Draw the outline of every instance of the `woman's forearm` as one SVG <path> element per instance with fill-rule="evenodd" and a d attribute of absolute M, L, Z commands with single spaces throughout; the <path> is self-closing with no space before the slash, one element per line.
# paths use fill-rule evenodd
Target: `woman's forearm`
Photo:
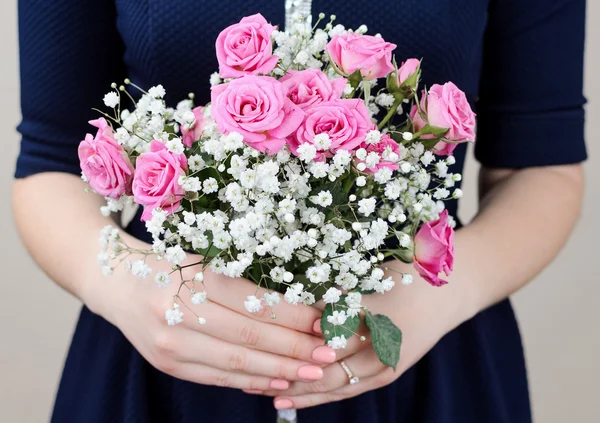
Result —
<path fill-rule="evenodd" d="M 100 231 L 105 225 L 114 224 L 114 221 L 101 215 L 98 209 L 105 203 L 101 197 L 91 192 L 85 192 L 86 185 L 78 176 L 62 173 L 43 173 L 14 181 L 13 194 L 13 210 L 18 229 L 25 245 L 34 259 L 49 277 L 75 296 L 81 298 L 86 285 L 101 277 L 96 259 L 97 255 L 100 250 L 98 241 Z"/>
<path fill-rule="evenodd" d="M 456 251 L 455 270 L 450 279 L 456 293 L 466 301 L 460 305 L 472 315 L 505 298 L 519 289 L 532 279 L 553 259 L 565 243 L 579 216 L 583 193 L 584 178 L 581 164 L 523 169 L 516 171 L 482 169 L 480 177 L 480 210 L 472 222 L 457 232 L 455 241 Z"/>

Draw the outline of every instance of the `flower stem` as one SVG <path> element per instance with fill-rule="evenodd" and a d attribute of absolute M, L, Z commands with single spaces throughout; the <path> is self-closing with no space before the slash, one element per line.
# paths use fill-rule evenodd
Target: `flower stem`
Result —
<path fill-rule="evenodd" d="M 396 113 L 397 109 L 400 105 L 402 101 L 402 97 L 397 97 L 394 102 L 391 108 L 388 112 L 387 114 L 378 126 L 378 129 L 381 130 L 389 121 Z"/>

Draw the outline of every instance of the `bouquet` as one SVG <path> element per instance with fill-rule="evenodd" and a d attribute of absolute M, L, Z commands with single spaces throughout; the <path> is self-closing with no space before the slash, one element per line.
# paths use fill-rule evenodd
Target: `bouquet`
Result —
<path fill-rule="evenodd" d="M 106 216 L 131 204 L 143 207 L 142 219 L 154 241 L 151 250 L 131 250 L 113 226 L 102 230 L 99 261 L 105 275 L 121 264 L 136 277 L 148 278 L 153 272 L 143 258 L 152 254 L 172 263 L 172 272 L 157 272 L 152 278 L 161 288 L 178 279 L 179 289 L 165 315 L 168 325 L 178 325 L 189 312 L 201 324 L 211 324 L 202 317 L 202 304 L 211 294 L 203 289 L 204 271 L 254 281 L 257 291 L 245 299 L 245 307 L 251 314 L 267 308 L 273 312 L 282 300 L 292 304 L 324 304 L 321 327 L 326 344 L 335 349 L 343 349 L 364 318 L 374 348 L 383 364 L 395 368 L 399 360 L 402 333 L 391 320 L 362 304 L 364 294 L 380 295 L 413 281 L 411 274 L 395 273 L 390 277 L 385 260 L 396 259 L 413 264 L 417 272 L 432 285 L 442 286 L 453 265 L 453 221 L 444 208 L 444 201 L 463 195 L 454 185 L 462 176 L 449 171 L 455 144 L 474 140 L 475 118 L 463 92 L 450 82 L 420 90 L 421 60 L 409 59 L 398 65 L 392 54 L 396 46 L 377 35 L 367 35 L 365 26 L 350 31 L 321 14 L 315 25 L 300 21 L 286 32 L 280 31 L 259 14 L 246 17 L 222 31 L 215 42 L 219 71 L 211 75 L 211 104 L 195 106 L 193 94 L 171 109 L 164 101 L 165 91 L 160 84 L 145 91 L 128 80 L 106 95 L 103 103 L 112 110 L 90 124 L 98 129 L 96 136 L 88 134 L 78 147 L 83 177 L 93 191 L 107 198 L 101 212 Z M 183 263 L 191 252 L 199 273 L 184 278 Z M 125 97 L 134 103 L 132 110 L 122 109 Z"/>

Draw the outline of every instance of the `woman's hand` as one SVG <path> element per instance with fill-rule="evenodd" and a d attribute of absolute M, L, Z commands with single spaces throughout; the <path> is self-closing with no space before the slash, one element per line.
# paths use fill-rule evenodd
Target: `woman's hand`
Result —
<path fill-rule="evenodd" d="M 252 390 L 287 389 L 290 381 L 316 381 L 323 377 L 322 367 L 311 363 L 333 363 L 336 359 L 335 351 L 323 345 L 323 340 L 312 332 L 313 322 L 321 316 L 318 310 L 304 305 L 292 306 L 284 302 L 275 307 L 276 319 L 272 319 L 270 311 L 250 314 L 244 309 L 244 299 L 256 291 L 256 285 L 244 279 L 232 279 L 206 271 L 204 283 L 209 298 L 206 303 L 196 306 L 185 302 L 208 322 L 202 326 L 192 312 L 181 305 L 185 322 L 169 328 L 165 320 L 165 311 L 173 306 L 173 297 L 180 285 L 175 282 L 163 289 L 158 288 L 150 277 L 142 281 L 120 269 L 111 277 L 87 285 L 83 299 L 90 308 L 118 327 L 141 354 L 156 368 L 175 377 L 198 383 Z M 158 262 L 148 257 L 149 265 L 156 271 L 170 271 L 170 264 L 164 260 Z M 200 269 L 191 267 L 184 270 L 192 275 Z M 129 245 L 140 241 L 127 239 Z M 185 300 L 186 293 L 182 291 L 181 296 Z M 145 245 L 135 248 L 149 248 Z"/>
<path fill-rule="evenodd" d="M 360 377 L 360 383 L 353 385 L 349 384 L 348 376 L 338 362 L 329 365 L 324 368 L 324 377 L 316 381 L 308 382 L 294 382 L 288 390 L 278 392 L 270 390 L 262 394 L 275 396 L 274 403 L 277 409 L 299 409 L 353 397 L 390 384 L 428 352 L 444 334 L 469 317 L 468 309 L 462 306 L 457 287 L 449 285 L 442 288 L 432 287 L 420 278 L 415 278 L 415 282 L 409 286 L 399 286 L 384 295 L 375 294 L 363 296 L 363 303 L 372 313 L 388 315 L 403 332 L 403 341 L 400 361 L 395 371 L 381 363 L 370 343 L 367 330 L 363 323 L 358 333 L 367 337 L 367 341 L 361 341 L 356 336 L 351 339 L 347 348 L 337 351 L 338 361 L 343 359 L 355 376 Z M 387 267 L 406 272 L 412 271 L 407 265 L 397 262 L 392 262 Z M 319 331 L 319 321 L 315 321 L 314 331 Z M 386 276 L 398 276 L 395 272 L 390 270 Z"/>

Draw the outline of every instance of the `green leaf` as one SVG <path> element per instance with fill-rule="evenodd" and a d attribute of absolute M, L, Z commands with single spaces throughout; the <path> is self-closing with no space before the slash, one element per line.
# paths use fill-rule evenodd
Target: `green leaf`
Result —
<path fill-rule="evenodd" d="M 360 69 L 358 69 L 350 75 L 347 78 L 348 81 L 352 87 L 352 88 L 356 89 L 362 80 L 363 80 L 362 75 Z"/>
<path fill-rule="evenodd" d="M 440 138 L 446 135 L 450 128 L 434 126 L 429 124 L 427 124 L 419 131 L 418 132 L 419 136 L 427 135 L 431 135 L 436 138 Z"/>
<path fill-rule="evenodd" d="M 373 315 L 367 310 L 365 317 L 365 322 L 370 332 L 371 336 L 372 344 L 380 360 L 383 364 L 393 368 L 395 370 L 400 358 L 400 349 L 402 342 L 402 332 L 387 316 L 381 315 Z"/>
<path fill-rule="evenodd" d="M 327 343 L 335 336 L 340 336 L 344 335 L 346 339 L 350 339 L 356 332 L 360 324 L 360 316 L 358 315 L 354 317 L 348 317 L 344 325 L 335 326 L 327 321 L 327 317 L 331 316 L 335 310 L 340 311 L 345 310 L 344 306 L 335 308 L 335 304 L 326 304 L 321 320 L 321 329 L 326 342 Z M 344 303 L 345 297 L 343 295 L 339 303 Z"/>
<path fill-rule="evenodd" d="M 419 142 L 424 145 L 425 150 L 429 150 L 433 149 L 438 142 L 443 138 L 440 137 L 434 137 L 436 138 L 426 139 L 422 139 L 414 140 Z"/>
<path fill-rule="evenodd" d="M 394 257 L 403 262 L 408 264 L 413 262 L 414 252 L 412 248 L 398 248 L 400 249 L 389 250 L 389 253 Z"/>

